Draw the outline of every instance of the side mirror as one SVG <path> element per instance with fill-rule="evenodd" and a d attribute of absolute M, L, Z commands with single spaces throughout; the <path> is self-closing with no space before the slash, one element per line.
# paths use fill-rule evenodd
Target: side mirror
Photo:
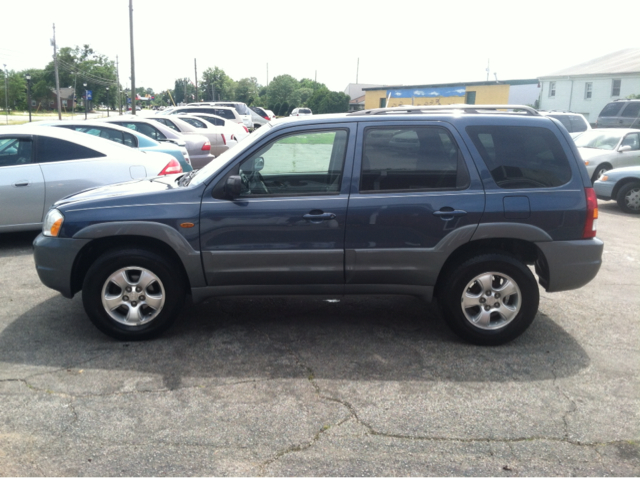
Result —
<path fill-rule="evenodd" d="M 624 152 L 632 150 L 632 147 L 629 145 L 623 145 L 625 146 L 621 146 L 618 150 L 618 152 Z"/>
<path fill-rule="evenodd" d="M 232 175 L 228 177 L 225 186 L 225 192 L 227 196 L 233 199 L 239 196 L 242 192 L 242 181 L 241 176 L 237 175 Z"/>

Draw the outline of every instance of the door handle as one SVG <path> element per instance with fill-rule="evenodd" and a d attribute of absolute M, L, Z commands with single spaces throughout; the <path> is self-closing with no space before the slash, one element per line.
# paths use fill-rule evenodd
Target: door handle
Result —
<path fill-rule="evenodd" d="M 463 210 L 444 210 L 440 209 L 442 210 L 432 212 L 434 216 L 439 216 L 442 220 L 447 221 L 451 220 L 455 217 L 459 217 L 463 216 L 467 214 L 467 212 Z"/>
<path fill-rule="evenodd" d="M 28 180 L 22 180 L 13 184 L 15 185 L 13 186 L 18 187 L 22 187 L 30 185 Z"/>
<path fill-rule="evenodd" d="M 320 214 L 306 214 L 302 217 L 307 220 L 314 221 L 332 220 L 336 218 L 336 214 L 332 213 L 322 213 Z"/>

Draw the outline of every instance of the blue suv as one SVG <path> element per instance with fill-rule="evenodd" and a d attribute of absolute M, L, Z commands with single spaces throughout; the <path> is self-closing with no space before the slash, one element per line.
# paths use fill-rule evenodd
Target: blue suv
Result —
<path fill-rule="evenodd" d="M 280 120 L 267 124 L 202 169 L 190 173 L 124 183 L 85 191 L 58 201 L 47 214 L 42 234 L 34 240 L 36 268 L 43 283 L 70 298 L 80 290 L 87 315 L 101 331 L 120 340 L 141 340 L 159 335 L 174 322 L 188 293 L 195 303 L 212 296 L 287 295 L 407 294 L 438 302 L 447 323 L 461 337 L 476 344 L 497 345 L 521 335 L 536 317 L 539 300 L 538 282 L 549 292 L 579 288 L 594 278 L 600 268 L 603 244 L 596 236 L 597 202 L 587 171 L 566 129 L 556 119 L 542 117 L 529 107 L 452 105 L 440 107 L 399 107 L 344 114 Z"/>

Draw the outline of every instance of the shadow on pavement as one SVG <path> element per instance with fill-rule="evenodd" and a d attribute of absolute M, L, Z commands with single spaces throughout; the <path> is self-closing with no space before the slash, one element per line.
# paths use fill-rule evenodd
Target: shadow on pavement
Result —
<path fill-rule="evenodd" d="M 576 341 L 552 320 L 540 312 L 528 331 L 515 341 L 501 347 L 478 347 L 460 341 L 448 329 L 436 311 L 436 307 L 411 297 L 372 296 L 343 298 L 337 303 L 315 298 L 236 298 L 213 300 L 201 304 L 186 306 L 176 325 L 160 338 L 152 341 L 126 343 L 114 341 L 100 333 L 85 316 L 79 293 L 72 301 L 57 296 L 46 300 L 14 320 L 0 334 L 0 361 L 13 364 L 52 367 L 131 371 L 162 376 L 164 388 L 179 388 L 186 377 L 202 379 L 238 379 L 310 378 L 335 380 L 424 381 L 534 381 L 574 375 L 589 365 L 589 357 Z"/>

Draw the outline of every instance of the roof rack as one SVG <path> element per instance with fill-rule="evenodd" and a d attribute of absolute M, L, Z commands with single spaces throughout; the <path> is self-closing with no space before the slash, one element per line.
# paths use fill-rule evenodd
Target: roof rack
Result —
<path fill-rule="evenodd" d="M 458 104 L 449 104 L 451 105 L 423 106 L 402 106 L 386 108 L 380 108 L 349 113 L 348 116 L 373 115 L 395 114 L 399 113 L 412 114 L 422 114 L 442 112 L 450 112 L 457 111 L 474 114 L 492 113 L 515 114 L 522 114 L 534 116 L 539 116 L 538 111 L 531 107 L 522 105 L 480 105 Z"/>

